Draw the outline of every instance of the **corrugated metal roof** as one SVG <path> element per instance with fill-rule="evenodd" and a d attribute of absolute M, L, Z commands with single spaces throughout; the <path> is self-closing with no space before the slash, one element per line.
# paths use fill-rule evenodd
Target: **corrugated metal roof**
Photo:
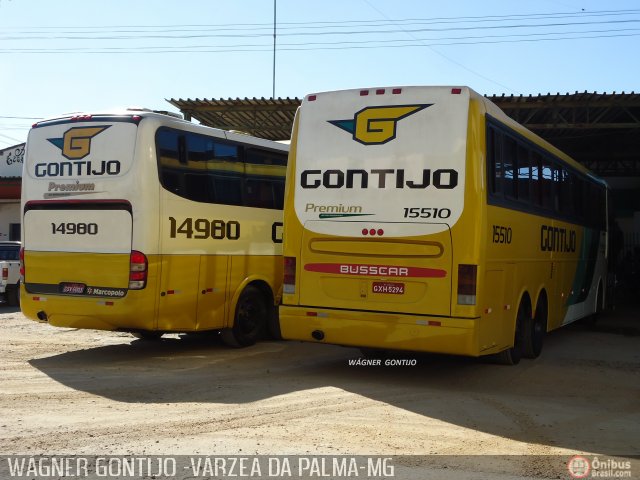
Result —
<path fill-rule="evenodd" d="M 567 130 L 635 129 L 640 128 L 640 94 L 632 93 L 590 93 L 585 91 L 581 93 L 551 94 L 532 96 L 515 96 L 495 95 L 486 97 L 497 105 L 508 115 L 531 130 L 543 135 L 543 131 L 553 130 L 551 137 L 555 137 L 570 134 Z"/>
<path fill-rule="evenodd" d="M 255 97 L 240 99 L 172 99 L 166 100 L 179 109 L 187 119 L 194 119 L 205 125 L 228 130 L 239 130 L 261 138 L 273 140 L 288 140 L 291 134 L 291 130 L 295 113 L 301 102 L 298 98 L 284 98 L 268 99 Z"/>

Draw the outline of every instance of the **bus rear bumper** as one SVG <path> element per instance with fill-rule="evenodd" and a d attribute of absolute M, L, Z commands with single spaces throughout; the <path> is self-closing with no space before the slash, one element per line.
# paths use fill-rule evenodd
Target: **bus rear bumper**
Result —
<path fill-rule="evenodd" d="M 156 326 L 152 323 L 154 304 L 143 298 L 128 298 L 117 299 L 83 298 L 52 295 L 36 295 L 28 293 L 21 289 L 21 305 L 22 313 L 29 319 L 58 327 L 85 329 L 108 330 L 155 330 Z"/>
<path fill-rule="evenodd" d="M 280 328 L 284 339 L 305 341 L 359 347 L 439 353 L 472 356 L 479 356 L 477 333 L 478 319 L 466 318 L 421 316 L 386 313 L 362 312 L 281 305 L 279 309 Z"/>

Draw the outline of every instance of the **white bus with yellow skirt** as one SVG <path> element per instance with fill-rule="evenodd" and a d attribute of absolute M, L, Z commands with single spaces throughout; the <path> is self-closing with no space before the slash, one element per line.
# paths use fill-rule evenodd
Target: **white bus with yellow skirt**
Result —
<path fill-rule="evenodd" d="M 142 338 L 154 339 L 168 332 L 221 331 L 224 341 L 237 346 L 251 345 L 269 331 L 276 333 L 274 315 L 281 288 L 282 266 L 282 209 L 288 145 L 198 125 L 164 114 L 138 109 L 106 114 L 82 114 L 37 122 L 29 132 L 22 184 L 23 245 L 22 256 L 22 310 L 28 318 L 63 327 L 129 331 Z"/>

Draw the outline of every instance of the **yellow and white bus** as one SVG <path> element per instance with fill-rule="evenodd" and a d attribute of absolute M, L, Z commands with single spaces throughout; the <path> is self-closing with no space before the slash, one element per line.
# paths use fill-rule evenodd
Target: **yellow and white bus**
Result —
<path fill-rule="evenodd" d="M 279 316 L 283 338 L 377 349 L 422 351 L 477 356 L 495 354 L 498 360 L 509 365 L 540 354 L 545 333 L 603 308 L 606 267 L 607 185 L 573 160 L 513 120 L 485 98 L 467 87 L 392 87 L 319 93 L 305 97 L 294 122 L 285 197 L 284 292 Z"/>
<path fill-rule="evenodd" d="M 22 206 L 24 234 L 22 308 L 27 317 L 63 327 L 129 331 L 142 338 L 158 338 L 165 332 L 192 332 L 221 330 L 226 342 L 240 346 L 253 344 L 275 322 L 275 304 L 280 298 L 282 271 L 282 208 L 288 146 L 250 136 L 201 126 L 161 113 L 141 109 L 105 114 L 83 114 L 37 122 L 29 132 L 22 184 Z"/>

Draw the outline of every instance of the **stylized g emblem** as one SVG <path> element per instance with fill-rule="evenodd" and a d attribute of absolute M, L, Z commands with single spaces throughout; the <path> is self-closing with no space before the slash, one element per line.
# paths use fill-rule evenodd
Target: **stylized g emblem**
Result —
<path fill-rule="evenodd" d="M 352 120 L 337 120 L 328 122 L 352 134 L 354 140 L 365 145 L 378 145 L 386 143 L 396 138 L 397 122 L 400 120 L 432 105 L 433 104 L 424 104 L 420 105 L 383 106 L 379 107 L 367 107 L 357 112 Z"/>
<path fill-rule="evenodd" d="M 54 145 L 62 150 L 62 155 L 67 158 L 73 160 L 78 160 L 83 158 L 90 154 L 91 139 L 110 127 L 109 126 L 81 127 L 75 127 L 67 130 L 62 138 L 57 138 L 47 139 Z"/>

